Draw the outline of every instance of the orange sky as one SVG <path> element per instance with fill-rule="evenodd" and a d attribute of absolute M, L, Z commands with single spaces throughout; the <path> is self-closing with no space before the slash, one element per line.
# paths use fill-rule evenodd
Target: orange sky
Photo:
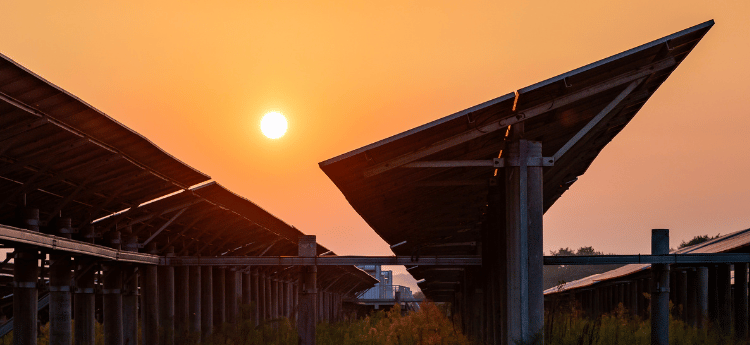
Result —
<path fill-rule="evenodd" d="M 750 1 L 621 1 L 614 4 L 598 1 L 503 2 L 431 1 L 322 2 L 318 1 L 226 2 L 222 5 L 187 4 L 183 1 L 128 1 L 125 5 L 106 2 L 72 3 L 4 3 L 0 31 L 1 52 L 155 142 L 158 146 L 306 233 L 318 235 L 319 241 L 340 254 L 391 255 L 388 246 L 367 226 L 318 167 L 318 162 L 710 19 L 717 24 L 621 134 L 605 149 L 586 174 L 545 214 L 545 250 L 588 245 L 611 253 L 649 253 L 651 228 L 671 228 L 672 246 L 695 235 L 726 233 L 750 227 L 750 166 L 748 137 L 750 102 Z M 286 114 L 290 126 L 285 138 L 274 141 L 264 138 L 258 129 L 261 116 L 272 109 Z"/>

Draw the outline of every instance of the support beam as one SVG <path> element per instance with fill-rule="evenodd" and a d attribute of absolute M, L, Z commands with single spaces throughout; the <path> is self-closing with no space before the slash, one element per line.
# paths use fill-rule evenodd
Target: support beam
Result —
<path fill-rule="evenodd" d="M 541 157 L 542 148 L 541 143 L 518 139 L 507 144 L 507 156 L 512 160 L 515 156 L 522 164 L 517 167 L 505 167 L 506 203 L 506 260 L 507 270 L 505 296 L 506 312 L 505 343 L 510 344 L 517 342 L 530 343 L 543 342 L 543 319 L 544 302 L 542 277 L 543 273 L 542 224 L 543 213 L 542 174 L 542 167 L 530 167 L 526 165 L 526 157 Z"/>
<path fill-rule="evenodd" d="M 293 266 L 304 266 L 315 265 L 320 266 L 324 265 L 331 266 L 363 265 L 367 264 L 374 265 L 408 265 L 431 266 L 477 266 L 483 264 L 480 256 L 421 256 L 417 257 L 409 256 L 329 256 L 313 257 L 255 256 L 234 256 L 212 257 L 178 256 L 180 257 L 162 258 L 160 264 L 174 266 Z M 750 262 L 750 255 L 747 256 Z"/>
<path fill-rule="evenodd" d="M 138 278 L 139 272 L 134 264 L 122 264 L 123 285 L 122 298 L 123 338 L 123 345 L 138 345 Z M 129 227 L 122 231 L 123 240 L 122 249 L 131 252 L 137 252 L 138 248 L 138 238 L 132 232 Z"/>
<path fill-rule="evenodd" d="M 103 265 L 103 284 L 102 293 L 104 322 L 104 335 L 105 343 L 109 345 L 123 345 L 123 326 L 122 311 L 123 303 L 122 296 L 123 282 L 122 271 L 119 263 L 112 262 Z M 121 245 L 121 233 L 118 231 L 112 231 L 108 233 L 108 242 L 109 246 L 119 250 Z"/>
<path fill-rule="evenodd" d="M 71 282 L 73 278 L 72 273 L 72 261 L 69 254 L 62 252 L 54 252 L 50 253 L 49 278 L 49 344 L 54 345 L 70 345 L 72 340 L 72 317 Z M 70 237 L 71 229 L 71 218 L 58 218 L 56 222 L 56 229 L 55 233 L 60 236 Z"/>
<path fill-rule="evenodd" d="M 174 303 L 175 313 L 175 340 L 176 344 L 184 344 L 188 342 L 189 331 L 190 303 L 191 296 L 189 295 L 190 291 L 190 271 L 189 273 L 190 267 L 186 266 L 174 267 L 175 281 L 174 280 L 175 288 Z"/>
<path fill-rule="evenodd" d="M 734 280 L 735 284 L 734 295 L 735 325 L 735 332 L 737 337 L 741 339 L 746 339 L 748 335 L 748 263 L 734 263 Z"/>
<path fill-rule="evenodd" d="M 139 268 L 142 272 L 141 279 L 141 317 L 142 339 L 142 344 L 159 344 L 159 328 L 160 328 L 158 284 L 158 271 L 156 265 L 143 265 Z M 149 253 L 155 254 L 157 249 L 155 243 L 152 243 L 146 248 Z"/>
<path fill-rule="evenodd" d="M 75 329 L 74 334 L 74 343 L 78 345 L 95 345 L 95 298 L 94 283 L 95 285 L 94 275 L 95 271 L 93 258 L 89 257 L 80 256 L 75 258 L 76 269 L 75 273 L 76 279 L 75 283 L 74 316 L 75 321 L 74 325 Z"/>
<path fill-rule="evenodd" d="M 238 295 L 238 283 L 241 283 L 240 278 L 240 272 L 234 267 L 225 270 L 226 280 L 225 293 L 226 315 L 226 323 L 233 325 L 237 324 L 239 320 L 239 306 L 241 303 L 241 296 Z"/>
<path fill-rule="evenodd" d="M 670 268 L 668 264 L 654 264 L 651 268 L 652 281 L 651 290 L 651 344 L 656 345 L 668 345 L 669 335 L 669 297 L 670 277 L 669 272 Z M 652 232 L 652 255 L 663 255 L 669 253 L 669 229 L 654 229 Z"/>
<path fill-rule="evenodd" d="M 316 340 L 317 310 L 317 266 L 303 266 L 300 274 L 299 307 L 298 305 L 299 315 L 297 319 L 298 341 L 299 345 L 316 345 Z M 317 248 L 316 240 L 316 236 L 302 236 L 299 238 L 298 251 L 298 255 L 302 257 L 315 257 Z"/>
<path fill-rule="evenodd" d="M 213 333 L 213 267 L 207 266 L 203 266 L 201 269 L 201 313 L 201 341 L 206 341 L 209 335 Z"/>
<path fill-rule="evenodd" d="M 213 319 L 214 331 L 217 332 L 221 331 L 221 327 L 226 321 L 225 286 L 226 282 L 225 271 L 227 269 L 220 267 L 215 267 L 213 271 Z"/>
<path fill-rule="evenodd" d="M 175 345 L 175 276 L 174 267 L 168 266 L 158 266 L 158 273 L 159 314 L 159 326 L 160 324 L 159 341 L 159 345 Z M 174 255 L 174 249 L 170 247 L 166 255 Z"/>
<path fill-rule="evenodd" d="M 197 343 L 201 338 L 202 304 L 201 305 L 202 291 L 202 280 L 201 267 L 197 266 L 189 266 L 189 292 L 188 297 L 190 301 L 189 310 L 189 332 L 190 344 Z"/>

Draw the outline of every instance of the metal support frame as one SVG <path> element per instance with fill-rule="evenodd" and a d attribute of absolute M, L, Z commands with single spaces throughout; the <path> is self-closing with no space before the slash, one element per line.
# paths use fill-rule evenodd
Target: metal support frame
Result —
<path fill-rule="evenodd" d="M 658 345 L 668 345 L 669 337 L 669 306 L 670 276 L 669 272 L 670 268 L 668 264 L 653 264 L 651 270 L 652 279 L 651 292 L 651 344 Z M 669 229 L 654 229 L 652 232 L 652 254 L 657 255 L 669 254 Z"/>
<path fill-rule="evenodd" d="M 80 345 L 95 345 L 95 295 L 94 286 L 95 282 L 94 277 L 95 271 L 92 267 L 94 263 L 92 258 L 88 257 L 75 257 L 76 272 L 75 270 L 76 279 L 75 282 L 76 286 L 74 304 L 74 317 L 75 321 L 74 325 L 75 329 L 74 334 L 74 343 Z"/>
<path fill-rule="evenodd" d="M 202 309 L 201 299 L 202 297 L 202 280 L 201 267 L 197 266 L 191 266 L 189 269 L 189 284 L 188 288 L 189 292 L 188 294 L 189 302 L 189 330 L 190 338 L 194 341 L 200 340 L 201 329 Z"/>
<path fill-rule="evenodd" d="M 207 340 L 209 335 L 213 333 L 213 272 L 214 268 L 209 266 L 200 267 L 201 271 L 201 327 L 201 341 Z"/>
<path fill-rule="evenodd" d="M 300 282 L 298 311 L 299 315 L 297 319 L 298 341 L 299 345 L 316 345 L 316 340 L 317 310 L 317 267 L 313 265 L 303 267 L 300 273 Z M 298 256 L 315 258 L 317 249 L 316 236 L 300 236 L 298 246 Z"/>
<path fill-rule="evenodd" d="M 160 325 L 159 310 L 158 305 L 159 301 L 158 288 L 158 273 L 157 266 L 153 265 L 144 265 L 139 268 L 142 272 L 141 277 L 141 316 L 142 338 L 142 344 L 158 344 L 159 340 L 159 331 Z M 150 253 L 156 253 L 156 248 L 155 243 L 151 243 L 147 249 Z"/>

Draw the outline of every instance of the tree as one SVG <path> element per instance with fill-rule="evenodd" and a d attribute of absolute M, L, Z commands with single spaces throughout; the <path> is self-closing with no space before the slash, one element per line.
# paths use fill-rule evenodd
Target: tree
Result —
<path fill-rule="evenodd" d="M 565 248 L 561 248 L 557 251 L 551 251 L 551 255 L 554 256 L 572 256 L 576 255 L 574 251 L 567 247 Z"/>
<path fill-rule="evenodd" d="M 687 247 L 701 243 L 708 241 L 712 239 L 719 238 L 720 234 L 715 235 L 717 236 L 711 237 L 708 235 L 699 235 L 694 237 L 694 238 L 687 242 L 683 241 L 682 242 L 679 246 L 679 249 Z"/>
<path fill-rule="evenodd" d="M 576 255 L 580 256 L 589 255 L 603 255 L 603 253 L 601 252 L 595 251 L 593 247 L 591 246 L 587 246 L 589 247 L 582 247 L 577 250 Z"/>

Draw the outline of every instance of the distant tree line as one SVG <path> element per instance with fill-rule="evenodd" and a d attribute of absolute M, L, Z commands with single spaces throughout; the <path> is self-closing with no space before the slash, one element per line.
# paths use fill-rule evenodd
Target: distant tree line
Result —
<path fill-rule="evenodd" d="M 588 246 L 584 247 L 581 247 L 575 251 L 572 250 L 568 247 L 564 248 L 560 248 L 560 249 L 556 251 L 552 250 L 551 253 L 552 256 L 581 256 L 600 255 L 604 255 L 603 252 L 596 251 L 592 246 Z"/>

